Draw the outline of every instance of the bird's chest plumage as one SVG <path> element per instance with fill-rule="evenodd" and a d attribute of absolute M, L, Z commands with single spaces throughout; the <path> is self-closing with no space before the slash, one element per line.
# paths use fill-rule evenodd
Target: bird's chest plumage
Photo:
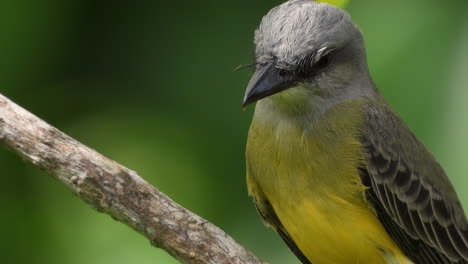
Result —
<path fill-rule="evenodd" d="M 347 131 L 335 131 L 324 128 L 306 131 L 291 124 L 278 123 L 273 126 L 257 127 L 253 125 L 249 134 L 248 159 L 249 165 L 254 172 L 255 178 L 264 188 L 284 198 L 290 195 L 292 190 L 302 195 L 322 197 L 332 190 L 349 199 L 354 194 L 352 190 L 359 191 L 364 189 L 357 185 L 359 177 L 357 169 L 361 160 L 360 144 L 357 138 L 351 133 Z"/>
<path fill-rule="evenodd" d="M 353 107 L 338 107 L 326 113 L 320 118 L 305 125 L 303 121 L 296 119 L 255 116 L 250 129 L 247 148 L 247 160 L 251 176 L 261 187 L 263 191 L 282 198 L 280 203 L 295 203 L 295 199 L 311 198 L 322 199 L 331 194 L 339 196 L 346 200 L 362 200 L 361 192 L 365 189 L 360 183 L 359 171 L 362 161 L 362 156 L 359 128 L 361 121 L 359 104 Z"/>
<path fill-rule="evenodd" d="M 293 120 L 281 119 L 274 122 L 255 116 L 249 134 L 247 150 L 247 181 L 250 194 L 258 201 L 267 200 L 287 232 L 306 257 L 313 263 L 323 264 L 358 263 L 391 263 L 382 252 L 387 250 L 393 254 L 399 254 L 393 243 L 365 201 L 364 194 L 365 187 L 361 183 L 359 171 L 363 161 L 363 155 L 360 141 L 361 109 L 358 104 L 354 106 L 344 105 L 328 112 L 310 128 Z M 261 211 L 263 205 L 257 204 Z"/>

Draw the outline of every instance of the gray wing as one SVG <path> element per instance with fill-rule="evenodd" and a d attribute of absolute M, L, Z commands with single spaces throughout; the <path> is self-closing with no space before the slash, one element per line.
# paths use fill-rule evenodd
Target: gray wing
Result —
<path fill-rule="evenodd" d="M 406 255 L 416 264 L 429 264 L 468 263 L 468 224 L 461 205 L 451 183 L 441 167 L 396 114 L 388 106 L 379 106 L 369 105 L 366 110 L 365 117 L 366 122 L 362 140 L 368 154 L 365 167 L 362 173 L 364 183 L 370 187 L 366 193 L 370 203 L 374 205 L 377 215 L 389 234 Z"/>

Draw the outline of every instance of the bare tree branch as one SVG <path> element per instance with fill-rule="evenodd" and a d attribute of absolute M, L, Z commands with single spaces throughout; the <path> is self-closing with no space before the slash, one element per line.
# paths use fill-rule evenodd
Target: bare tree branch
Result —
<path fill-rule="evenodd" d="M 83 145 L 22 108 L 0 94 L 0 142 L 6 145 L 28 162 L 32 163 L 62 182 L 78 196 L 97 210 L 108 214 L 119 221 L 123 222 L 148 238 L 154 246 L 162 248 L 183 263 L 244 264 L 257 264 L 264 263 L 236 242 L 219 228 L 182 207 L 145 181 L 136 173 Z"/>

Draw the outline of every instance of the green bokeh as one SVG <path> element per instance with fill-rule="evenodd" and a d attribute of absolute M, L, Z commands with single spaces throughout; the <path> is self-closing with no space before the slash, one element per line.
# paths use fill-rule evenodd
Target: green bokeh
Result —
<path fill-rule="evenodd" d="M 246 135 L 253 108 L 241 112 L 240 105 L 250 72 L 232 72 L 237 65 L 251 63 L 253 55 L 253 32 L 264 14 L 281 0 L 247 1 L 131 1 L 109 4 L 99 1 L 19 0 L 0 3 L 0 92 L 82 142 L 131 168 L 184 206 L 215 223 L 261 257 L 273 263 L 298 263 L 276 235 L 262 225 L 246 192 L 244 154 Z M 468 168 L 466 160 L 468 152 L 467 88 L 468 50 L 468 1 L 404 0 L 384 1 L 352 0 L 347 9 L 364 33 L 372 75 L 379 88 L 418 136 L 432 151 L 448 172 L 457 189 L 464 204 L 468 206 Z M 0 147 L 0 161 L 2 180 L 0 186 L 0 263 L 77 263 L 101 264 L 106 263 L 178 263 L 162 251 L 151 247 L 146 239 L 107 216 L 94 211 L 74 196 L 63 186 L 34 167 L 25 164 L 11 152 Z"/>

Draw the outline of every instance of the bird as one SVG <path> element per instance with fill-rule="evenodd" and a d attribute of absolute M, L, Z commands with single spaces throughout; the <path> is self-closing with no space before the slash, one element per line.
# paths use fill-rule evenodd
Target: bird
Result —
<path fill-rule="evenodd" d="M 346 11 L 331 5 L 311 0 L 289 0 L 271 9 L 262 19 L 254 37 L 255 53 L 254 72 L 247 86 L 242 104 L 243 108 L 251 104 L 256 104 L 247 138 L 246 153 L 246 173 L 247 189 L 264 223 L 273 228 L 303 264 L 354 264 L 361 263 L 384 264 L 468 264 L 468 223 L 455 189 L 441 166 L 427 148 L 423 145 L 382 96 L 370 76 L 362 33 Z"/>

